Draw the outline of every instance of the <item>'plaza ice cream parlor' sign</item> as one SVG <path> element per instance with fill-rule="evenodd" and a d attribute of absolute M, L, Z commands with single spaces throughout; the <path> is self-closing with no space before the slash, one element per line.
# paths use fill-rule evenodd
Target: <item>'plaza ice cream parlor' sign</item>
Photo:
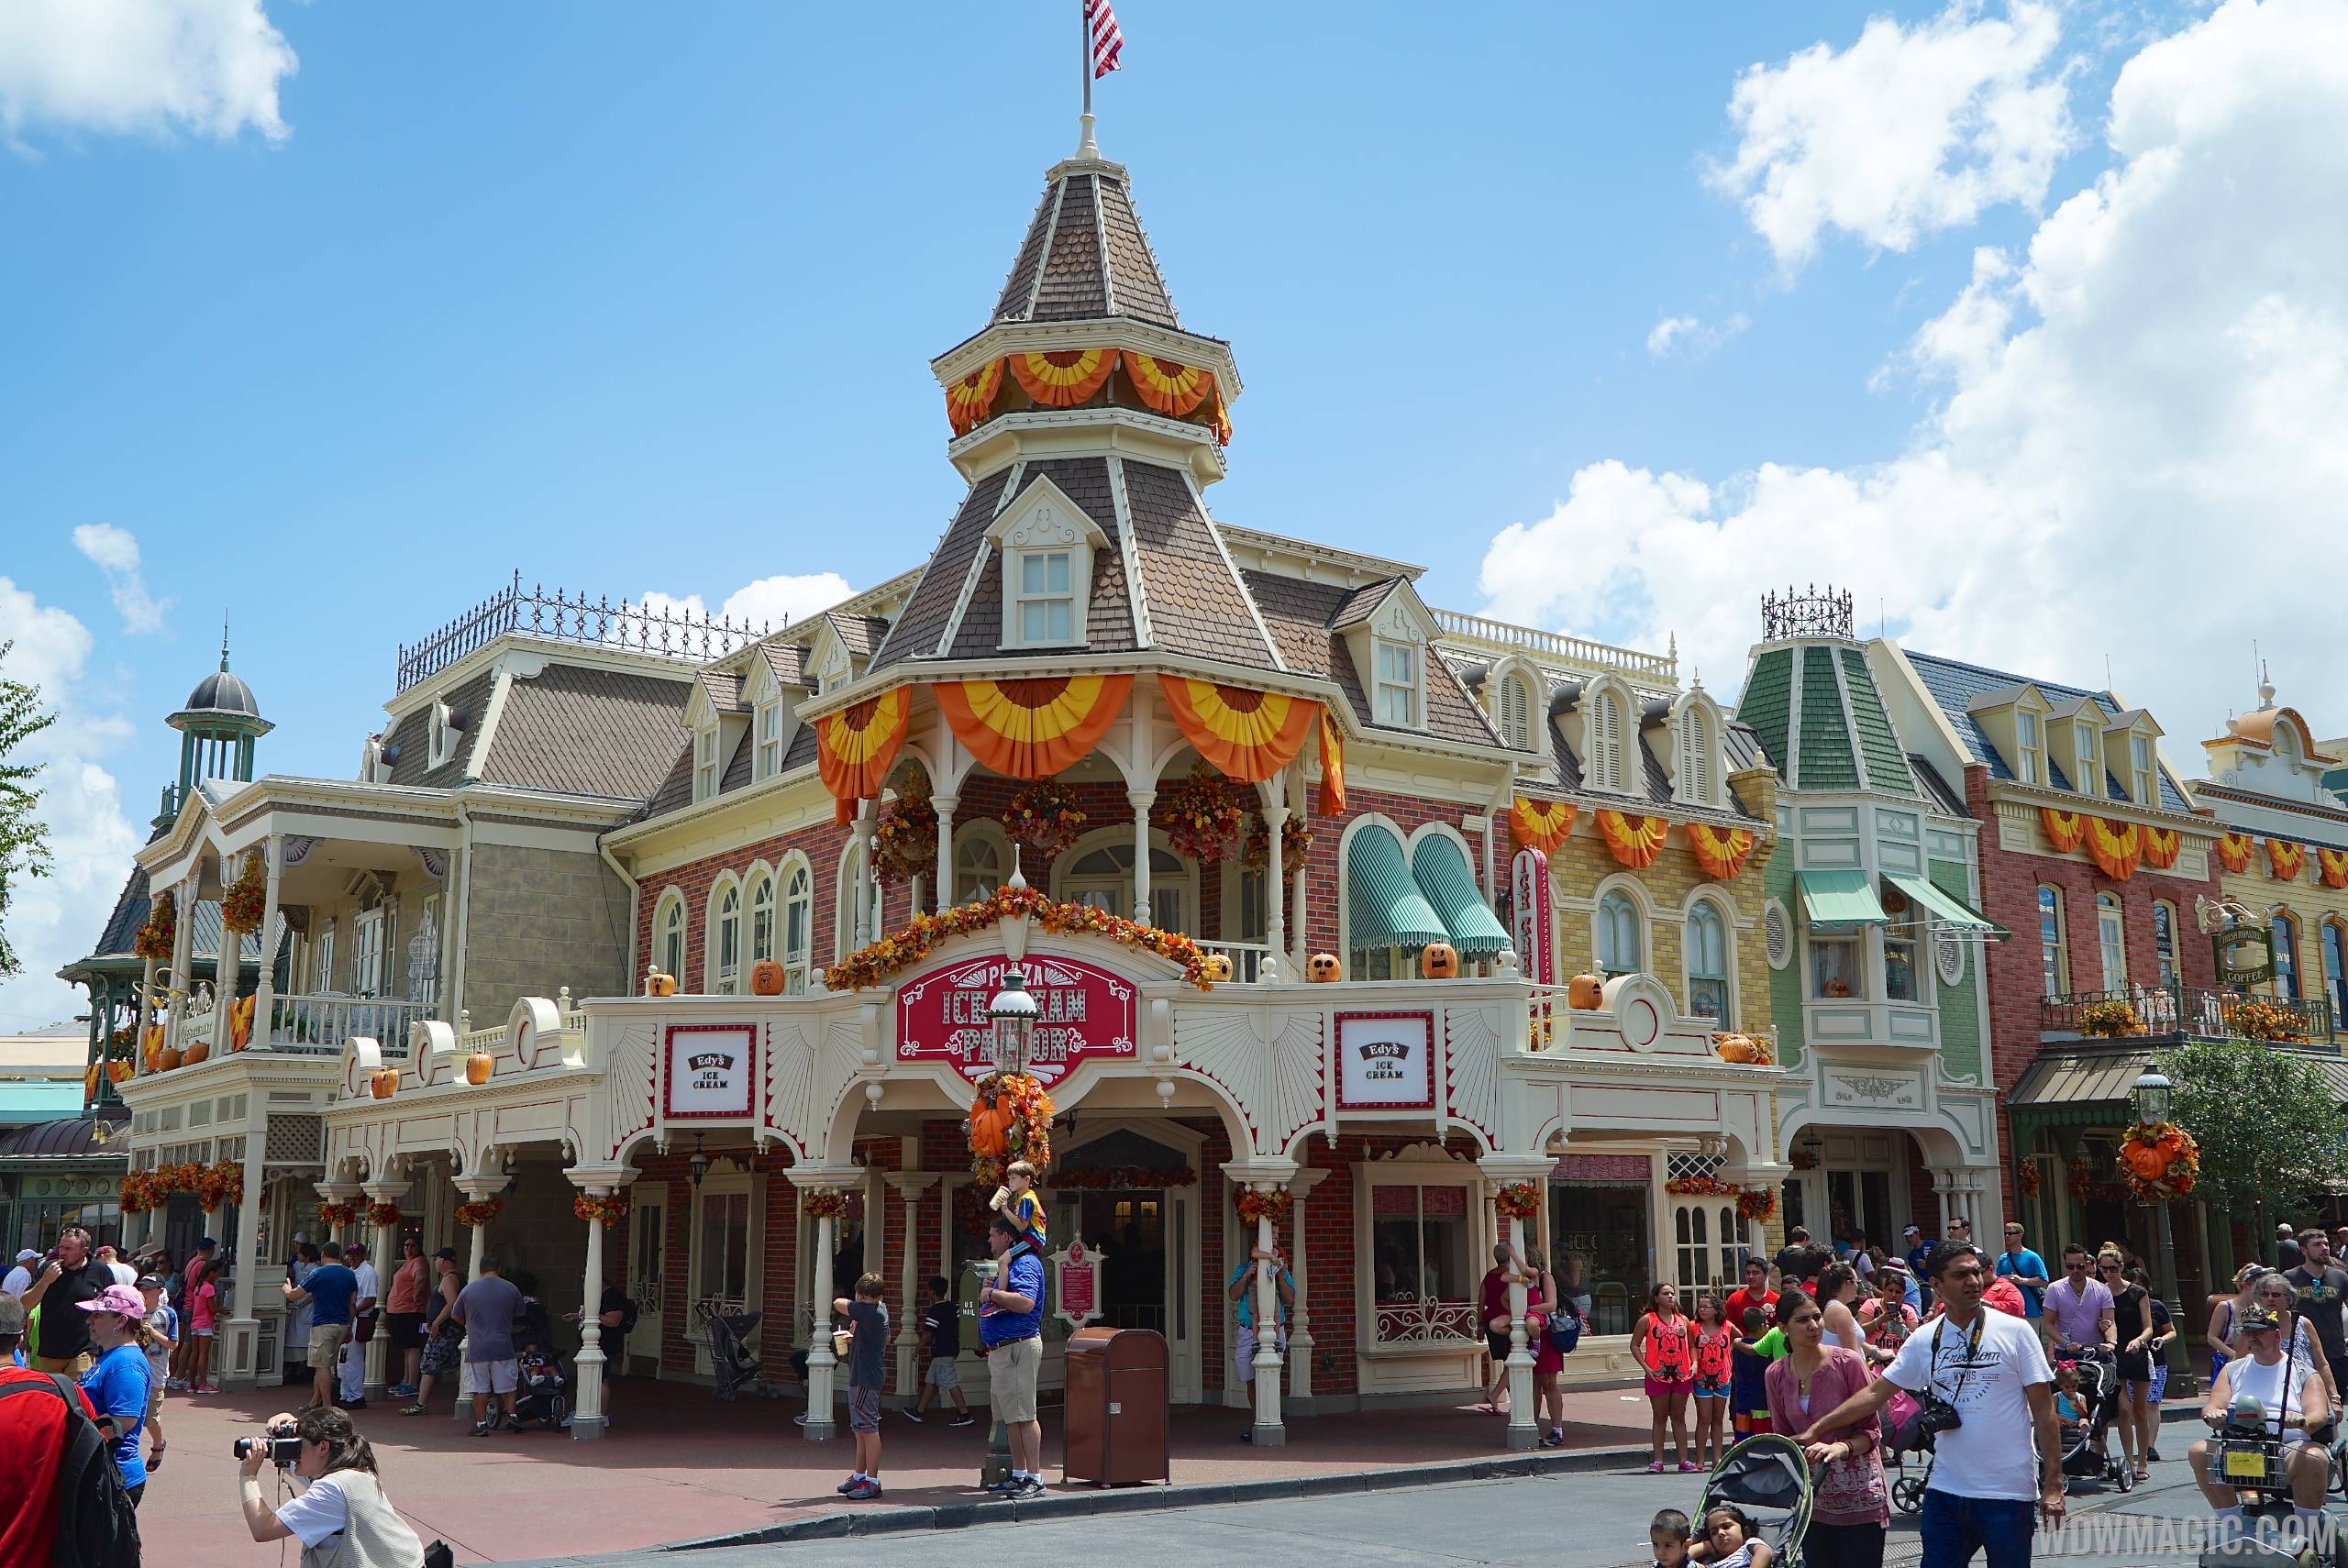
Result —
<path fill-rule="evenodd" d="M 1031 955 L 1024 966 L 1025 984 L 1039 1009 L 1031 1039 L 1029 1072 L 1045 1085 L 1054 1084 L 1088 1055 L 1134 1058 L 1135 999 L 1133 982 L 1080 959 Z M 1002 988 L 1008 960 L 999 955 L 944 965 L 901 984 L 897 992 L 899 1060 L 908 1061 L 945 1059 L 973 1083 L 991 1073 L 990 1004 Z"/>

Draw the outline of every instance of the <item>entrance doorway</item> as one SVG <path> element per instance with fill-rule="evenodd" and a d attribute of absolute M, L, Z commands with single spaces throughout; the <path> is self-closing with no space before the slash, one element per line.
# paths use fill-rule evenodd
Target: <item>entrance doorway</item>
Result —
<path fill-rule="evenodd" d="M 664 1275 L 668 1235 L 666 1191 L 655 1183 L 639 1183 L 629 1220 L 627 1264 L 625 1288 L 638 1307 L 637 1321 L 624 1348 L 623 1370 L 658 1370 L 664 1328 Z"/>
<path fill-rule="evenodd" d="M 1085 1193 L 1080 1203 L 1080 1233 L 1089 1240 L 1098 1238 L 1105 1251 L 1100 1325 L 1123 1329 L 1140 1329 L 1166 1332 L 1165 1188 L 1151 1188 Z"/>
<path fill-rule="evenodd" d="M 1177 1403 L 1197 1403 L 1202 1396 L 1199 1346 L 1200 1293 L 1198 1162 L 1203 1140 L 1180 1124 L 1113 1123 L 1095 1133 L 1088 1118 L 1085 1137 L 1057 1154 L 1054 1175 L 1072 1177 L 1072 1186 L 1047 1186 L 1053 1249 L 1063 1249 L 1073 1236 L 1102 1254 L 1101 1312 L 1094 1325 L 1154 1331 L 1164 1336 L 1168 1345 L 1170 1397 Z M 1065 1337 L 1047 1324 L 1047 1355 Z"/>

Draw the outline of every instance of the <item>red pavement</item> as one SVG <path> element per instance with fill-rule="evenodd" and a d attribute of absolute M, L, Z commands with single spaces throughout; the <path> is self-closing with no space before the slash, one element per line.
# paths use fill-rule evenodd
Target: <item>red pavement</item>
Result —
<path fill-rule="evenodd" d="M 540 1430 L 475 1438 L 449 1414 L 404 1419 L 383 1402 L 356 1415 L 375 1450 L 389 1496 L 424 1538 L 448 1540 L 460 1562 L 498 1562 L 626 1550 L 755 1529 L 846 1507 L 832 1492 L 853 1460 L 847 1437 L 809 1444 L 792 1422 L 797 1400 L 717 1403 L 705 1387 L 634 1380 L 621 1385 L 618 1425 L 599 1443 Z M 1229 1481 L 1386 1468 L 1494 1456 L 1505 1452 L 1503 1419 L 1468 1407 L 1420 1408 L 1290 1420 L 1289 1444 L 1261 1451 L 1235 1440 L 1245 1414 L 1218 1408 L 1178 1409 L 1173 1422 L 1176 1482 Z M 282 1389 L 234 1396 L 171 1397 L 164 1414 L 170 1453 L 144 1496 L 140 1518 L 150 1553 L 177 1568 L 253 1568 L 256 1549 L 238 1518 L 233 1441 L 290 1402 Z M 883 1478 L 890 1504 L 934 1504 L 974 1499 L 987 1428 L 949 1429 L 936 1418 L 918 1427 L 892 1412 L 884 1416 Z M 1645 1441 L 1645 1403 L 1634 1390 L 1569 1394 L 1568 1448 L 1611 1448 Z M 1059 1413 L 1046 1410 L 1047 1482 L 1058 1485 Z"/>

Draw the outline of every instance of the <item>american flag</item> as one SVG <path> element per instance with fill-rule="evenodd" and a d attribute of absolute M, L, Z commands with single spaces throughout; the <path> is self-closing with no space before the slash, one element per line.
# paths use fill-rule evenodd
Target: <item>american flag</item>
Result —
<path fill-rule="evenodd" d="M 1092 76 L 1096 80 L 1119 68 L 1123 38 L 1109 0 L 1083 0 L 1084 13 L 1089 27 Z"/>

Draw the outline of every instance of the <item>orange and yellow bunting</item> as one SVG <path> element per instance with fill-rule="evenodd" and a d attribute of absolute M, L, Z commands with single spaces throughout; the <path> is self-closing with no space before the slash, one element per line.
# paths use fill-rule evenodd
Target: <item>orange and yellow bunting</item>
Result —
<path fill-rule="evenodd" d="M 952 383 L 945 391 L 951 431 L 958 436 L 974 428 L 988 418 L 1002 379 L 1003 360 L 991 360 Z"/>
<path fill-rule="evenodd" d="M 2085 819 L 2080 812 L 2061 811 L 2049 807 L 2041 807 L 2042 823 L 2052 847 L 2059 853 L 2067 853 L 2080 846 L 2085 835 Z"/>
<path fill-rule="evenodd" d="M 1571 803 L 1534 801 L 1520 795 L 1515 797 L 1510 813 L 1511 831 L 1520 845 L 1551 855 L 1565 842 L 1578 815 L 1578 807 Z"/>
<path fill-rule="evenodd" d="M 1131 674 L 969 680 L 938 683 L 931 690 L 953 734 L 982 765 L 1004 776 L 1029 780 L 1055 776 L 1087 755 L 1123 710 L 1133 682 Z"/>
<path fill-rule="evenodd" d="M 2217 837 L 2216 847 L 2221 863 L 2226 871 L 2237 874 L 2247 872 L 2254 851 L 2254 840 L 2247 834 L 2227 833 Z"/>
<path fill-rule="evenodd" d="M 1184 364 L 1128 349 L 1123 358 L 1130 381 L 1146 405 L 1157 413 L 1178 417 L 1189 414 L 1215 392 L 1213 374 L 1201 367 Z"/>
<path fill-rule="evenodd" d="M 1319 749 L 1322 775 L 1317 805 L 1321 814 L 1327 817 L 1342 816 L 1346 808 L 1342 737 L 1331 714 L 1324 708 L 1319 723 Z"/>
<path fill-rule="evenodd" d="M 1007 360 L 1016 382 L 1038 403 L 1052 407 L 1071 407 L 1088 401 L 1105 384 L 1120 361 L 1117 350 L 1088 348 L 1084 349 L 1016 352 Z"/>
<path fill-rule="evenodd" d="M 2324 887 L 2334 889 L 2348 889 L 2348 851 L 2320 848 L 2317 850 L 2320 879 Z"/>
<path fill-rule="evenodd" d="M 2276 879 L 2293 882 L 2299 878 L 2305 867 L 2305 845 L 2269 837 L 2265 843 L 2270 875 Z"/>
<path fill-rule="evenodd" d="M 1224 685 L 1171 674 L 1159 674 L 1158 682 L 1179 730 L 1208 762 L 1232 780 L 1252 784 L 1273 778 L 1300 753 L 1322 705 L 1312 700 Z"/>
<path fill-rule="evenodd" d="M 1717 829 L 1702 823 L 1689 823 L 1686 829 L 1690 848 L 1700 867 L 1714 879 L 1727 879 L 1736 876 L 1749 856 L 1756 842 L 1756 836 L 1750 829 Z"/>
<path fill-rule="evenodd" d="M 1617 861 L 1633 869 L 1642 869 L 1653 864 L 1665 843 L 1669 824 L 1665 817 L 1632 815 L 1611 810 L 1600 810 L 1595 817 L 1600 834 Z"/>
<path fill-rule="evenodd" d="M 900 687 L 816 720 L 819 774 L 835 801 L 836 820 L 843 823 L 852 820 L 858 799 L 877 797 L 908 731 L 911 708 L 911 687 Z"/>
<path fill-rule="evenodd" d="M 1232 436 L 1232 428 L 1226 405 L 1218 389 L 1213 397 L 1211 422 L 1219 445 L 1229 446 Z"/>
<path fill-rule="evenodd" d="M 2181 832 L 2176 829 L 2163 829 L 2148 825 L 2140 825 L 2138 831 L 2144 864 L 2155 869 L 2166 869 L 2174 867 L 2181 848 Z"/>
<path fill-rule="evenodd" d="M 2086 844 L 2089 856 L 2105 875 L 2120 881 L 2130 879 L 2140 860 L 2143 846 L 2139 826 L 2132 823 L 2115 823 L 2104 818 L 2088 817 L 2085 820 Z"/>

